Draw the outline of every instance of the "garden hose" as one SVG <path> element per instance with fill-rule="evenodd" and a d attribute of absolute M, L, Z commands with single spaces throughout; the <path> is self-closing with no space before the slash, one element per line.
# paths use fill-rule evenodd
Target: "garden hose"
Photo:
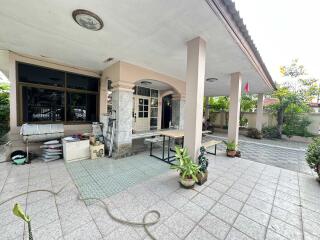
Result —
<path fill-rule="evenodd" d="M 143 217 L 142 222 L 135 222 L 121 219 L 112 214 L 109 208 L 109 205 L 100 199 L 98 198 L 82 198 L 78 196 L 79 200 L 83 201 L 90 200 L 95 200 L 103 204 L 104 207 L 107 213 L 111 219 L 122 224 L 134 226 L 143 226 L 144 229 L 147 234 L 151 239 L 156 240 L 156 239 L 150 232 L 147 227 L 150 226 L 154 225 L 159 222 L 160 218 L 160 212 L 156 210 L 152 210 L 145 213 Z M 65 185 L 57 191 L 54 191 L 46 189 L 40 189 L 28 191 L 19 194 L 11 197 L 1 202 L 0 201 L 0 206 L 7 202 L 24 195 L 37 192 L 47 192 L 55 196 L 61 193 L 63 190 L 69 183 Z M 156 215 L 156 219 L 153 221 L 148 222 L 146 221 L 147 217 L 151 214 L 152 214 Z"/>

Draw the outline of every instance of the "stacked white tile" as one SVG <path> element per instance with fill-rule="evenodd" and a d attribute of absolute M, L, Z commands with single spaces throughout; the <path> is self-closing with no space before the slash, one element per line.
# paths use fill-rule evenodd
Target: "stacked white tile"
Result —
<path fill-rule="evenodd" d="M 42 160 L 46 162 L 61 159 L 62 157 L 62 145 L 59 140 L 52 140 L 44 143 L 40 148 L 42 148 Z"/>

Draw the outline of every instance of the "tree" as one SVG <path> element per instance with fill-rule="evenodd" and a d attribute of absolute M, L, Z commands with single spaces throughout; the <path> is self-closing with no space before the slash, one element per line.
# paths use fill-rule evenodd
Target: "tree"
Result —
<path fill-rule="evenodd" d="M 241 96 L 240 105 L 240 126 L 246 126 L 248 122 L 248 119 L 244 117 L 244 113 L 247 112 L 252 112 L 256 109 L 257 103 L 257 98 L 253 95 L 248 95 L 244 94 Z"/>
<path fill-rule="evenodd" d="M 279 86 L 277 90 L 273 92 L 271 96 L 278 99 L 278 103 L 274 104 L 269 107 L 276 115 L 277 119 L 277 134 L 280 139 L 282 134 L 286 116 L 287 120 L 287 129 L 290 135 L 294 129 L 297 122 L 300 117 L 301 113 L 309 111 L 308 105 L 312 97 L 314 85 L 314 81 L 306 77 L 306 73 L 305 69 L 303 65 L 299 65 L 297 59 L 294 59 L 290 65 L 280 67 L 280 71 L 283 76 L 287 78 L 287 81 L 281 86 Z M 307 119 L 300 119 L 306 123 L 307 123 Z"/>
<path fill-rule="evenodd" d="M 9 130 L 9 91 L 10 87 L 9 84 L 5 83 L 0 83 L 0 137 Z"/>

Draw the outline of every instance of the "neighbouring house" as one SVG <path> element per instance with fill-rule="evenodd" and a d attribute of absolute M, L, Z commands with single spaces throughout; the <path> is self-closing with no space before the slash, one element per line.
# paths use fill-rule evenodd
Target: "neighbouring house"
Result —
<path fill-rule="evenodd" d="M 142 131 L 149 131 L 163 129 L 171 126 L 185 130 L 185 143 L 192 157 L 196 156 L 201 143 L 202 113 L 203 96 L 231 96 L 228 136 L 230 140 L 238 140 L 239 107 L 241 92 L 246 82 L 250 85 L 250 93 L 258 93 L 257 128 L 261 128 L 263 93 L 271 93 L 276 87 L 232 1 L 226 0 L 116 1 L 49 1 L 41 2 L 33 0 L 27 1 L 10 0 L 0 7 L 0 27 L 0 69 L 7 76 L 11 83 L 10 102 L 10 138 L 15 140 L 12 147 L 18 146 L 19 130 L 23 123 L 65 123 L 65 134 L 90 131 L 91 123 L 99 120 L 101 116 L 114 109 L 116 113 L 115 153 L 120 156 L 130 152 L 134 135 Z"/>

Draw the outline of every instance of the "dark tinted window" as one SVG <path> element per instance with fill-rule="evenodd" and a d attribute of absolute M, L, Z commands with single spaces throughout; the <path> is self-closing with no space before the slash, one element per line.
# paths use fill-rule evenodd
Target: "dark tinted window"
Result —
<path fill-rule="evenodd" d="M 139 87 L 138 86 L 137 95 L 146 96 L 150 96 L 150 89 L 149 88 Z"/>
<path fill-rule="evenodd" d="M 151 95 L 152 97 L 156 97 L 157 99 L 158 95 L 158 90 L 155 90 L 151 89 Z"/>
<path fill-rule="evenodd" d="M 78 89 L 90 91 L 98 91 L 98 87 L 99 81 L 97 78 L 89 77 L 81 75 L 69 73 L 67 73 L 67 88 Z"/>
<path fill-rule="evenodd" d="M 97 107 L 96 102 L 97 104 L 97 96 L 93 94 L 71 93 L 67 93 L 67 121 L 84 122 L 88 122 L 97 121 L 97 113 L 96 111 Z"/>
<path fill-rule="evenodd" d="M 61 87 L 65 86 L 64 85 L 65 74 L 64 72 L 46 68 L 36 66 L 27 64 L 18 63 L 18 77 L 20 82 L 32 83 L 46 85 Z"/>
<path fill-rule="evenodd" d="M 51 121 L 49 122 L 64 121 L 64 92 L 55 90 L 43 89 L 28 87 L 22 87 L 23 109 L 23 122 L 36 122 Z"/>

